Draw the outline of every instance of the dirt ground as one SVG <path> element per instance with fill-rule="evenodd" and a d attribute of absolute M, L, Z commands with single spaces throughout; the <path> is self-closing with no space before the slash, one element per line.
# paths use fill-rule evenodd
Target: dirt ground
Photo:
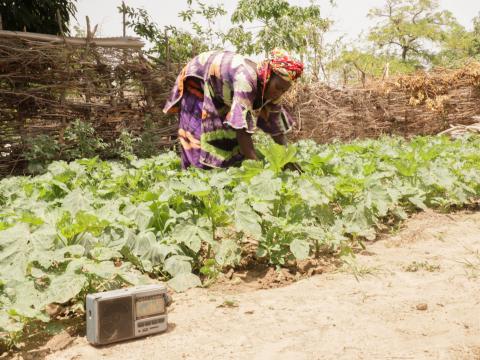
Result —
<path fill-rule="evenodd" d="M 405 224 L 402 229 L 372 244 L 352 262 L 333 272 L 327 272 L 278 288 L 260 290 L 261 280 L 253 284 L 245 284 L 245 279 L 234 275 L 229 283 L 209 289 L 195 289 L 183 294 L 176 294 L 169 315 L 169 329 L 167 333 L 97 349 L 89 345 L 84 337 L 74 338 L 65 349 L 48 355 L 48 360 L 111 359 L 294 359 L 480 359 L 480 213 L 465 213 L 446 215 L 428 212 L 416 215 Z"/>

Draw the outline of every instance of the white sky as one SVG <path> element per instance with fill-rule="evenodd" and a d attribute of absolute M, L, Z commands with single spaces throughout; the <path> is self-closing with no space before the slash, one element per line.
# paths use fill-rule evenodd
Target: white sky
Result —
<path fill-rule="evenodd" d="M 345 34 L 349 40 L 355 39 L 364 31 L 368 30 L 371 23 L 366 16 L 370 8 L 382 6 L 385 0 L 336 0 L 337 6 L 332 8 L 328 0 L 319 0 L 323 15 L 334 20 L 334 25 L 327 38 L 333 39 Z M 122 18 L 116 7 L 121 4 L 121 0 L 78 0 L 77 7 L 78 11 L 77 18 L 81 27 L 85 29 L 85 15 L 89 16 L 92 26 L 98 23 L 99 29 L 96 35 L 105 36 L 122 36 Z M 185 27 L 178 15 L 178 12 L 187 8 L 187 0 L 124 0 L 128 6 L 145 8 L 156 23 L 160 25 L 175 25 L 181 27 Z M 468 28 L 471 28 L 471 19 L 480 12 L 480 0 L 440 0 L 441 7 L 452 12 L 459 22 Z M 235 7 L 237 0 L 226 0 L 222 2 L 215 0 L 202 0 L 208 4 L 214 4 L 223 3 L 229 15 L 221 19 L 217 25 L 221 29 L 226 29 L 229 25 L 231 13 Z M 308 5 L 310 0 L 290 0 L 291 5 Z M 131 30 L 127 30 L 127 35 L 135 35 Z"/>

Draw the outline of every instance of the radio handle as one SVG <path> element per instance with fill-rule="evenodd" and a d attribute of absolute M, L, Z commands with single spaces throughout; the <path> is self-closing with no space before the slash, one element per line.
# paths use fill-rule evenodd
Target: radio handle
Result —
<path fill-rule="evenodd" d="M 165 304 L 168 308 L 169 304 L 170 306 L 172 302 L 173 301 L 171 296 L 166 292 L 164 293 L 163 293 Z"/>

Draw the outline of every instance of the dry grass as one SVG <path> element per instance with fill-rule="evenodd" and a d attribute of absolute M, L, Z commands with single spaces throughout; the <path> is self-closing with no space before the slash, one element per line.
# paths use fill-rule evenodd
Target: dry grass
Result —
<path fill-rule="evenodd" d="M 478 105 L 480 98 L 480 63 L 473 62 L 458 70 L 437 69 L 430 73 L 421 72 L 414 75 L 404 76 L 386 81 L 369 83 L 366 88 L 332 88 L 320 83 L 298 84 L 285 99 L 286 104 L 298 121 L 294 134 L 295 139 L 310 138 L 322 143 L 330 142 L 335 139 L 346 141 L 358 138 L 368 138 L 394 134 L 408 137 L 416 135 L 432 135 L 447 129 L 452 125 L 469 125 L 476 122 L 480 113 Z"/>

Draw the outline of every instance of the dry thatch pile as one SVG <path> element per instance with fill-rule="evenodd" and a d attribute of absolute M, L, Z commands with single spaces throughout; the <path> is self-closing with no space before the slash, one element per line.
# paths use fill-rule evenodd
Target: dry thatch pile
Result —
<path fill-rule="evenodd" d="M 24 152 L 29 140 L 40 134 L 50 135 L 62 144 L 65 129 L 76 119 L 91 123 L 100 137 L 106 142 L 113 142 L 124 128 L 135 134 L 142 133 L 147 117 L 156 125 L 156 147 L 172 145 L 171 134 L 175 125 L 162 115 L 161 109 L 175 76 L 167 78 L 161 66 L 153 66 L 143 56 L 141 50 L 143 43 L 136 38 L 65 38 L 48 35 L 0 31 L 0 177 L 23 167 Z"/>
<path fill-rule="evenodd" d="M 480 63 L 473 62 L 462 69 L 456 70 L 437 69 L 429 73 L 419 73 L 409 76 L 405 76 L 388 81 L 371 83 L 367 88 L 339 89 L 330 88 L 321 84 L 299 84 L 285 100 L 298 122 L 296 130 L 293 135 L 295 139 L 310 138 L 320 142 L 329 142 L 335 139 L 344 140 L 369 137 L 375 137 L 385 134 L 393 134 L 405 136 L 435 134 L 446 129 L 451 125 L 468 125 L 475 122 L 475 116 L 480 115 Z"/>

